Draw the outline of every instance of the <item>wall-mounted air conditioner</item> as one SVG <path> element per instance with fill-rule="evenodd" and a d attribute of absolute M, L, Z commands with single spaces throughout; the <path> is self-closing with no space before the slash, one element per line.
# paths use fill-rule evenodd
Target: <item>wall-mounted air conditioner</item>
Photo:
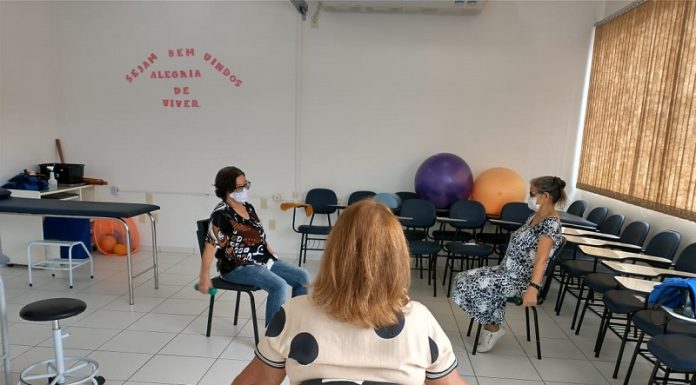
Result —
<path fill-rule="evenodd" d="M 407 0 L 395 0 L 391 1 L 387 0 L 374 1 L 366 0 L 325 0 L 321 2 L 321 10 L 332 12 L 351 12 L 374 13 L 443 14 L 474 14 L 478 13 L 483 9 L 484 5 L 487 0 L 415 0 L 411 1 Z"/>

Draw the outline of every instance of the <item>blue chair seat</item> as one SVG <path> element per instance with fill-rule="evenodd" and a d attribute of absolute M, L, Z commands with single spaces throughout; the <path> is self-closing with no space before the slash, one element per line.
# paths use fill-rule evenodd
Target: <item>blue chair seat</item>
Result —
<path fill-rule="evenodd" d="M 485 257 L 493 253 L 493 247 L 489 245 L 481 244 L 465 244 L 458 242 L 450 242 L 445 245 L 445 248 L 449 251 L 455 254 L 479 257 Z"/>
<path fill-rule="evenodd" d="M 666 312 L 660 309 L 648 309 L 636 312 L 632 319 L 635 326 L 644 331 L 649 335 L 653 336 L 667 333 L 668 334 L 679 334 L 688 335 L 696 337 L 696 323 L 691 323 L 678 320 L 669 317 Z"/>
<path fill-rule="evenodd" d="M 563 268 L 566 272 L 572 276 L 585 276 L 592 273 L 597 272 L 609 273 L 612 271 L 597 261 L 595 269 L 595 261 L 575 259 L 564 262 Z"/>
<path fill-rule="evenodd" d="M 422 230 L 406 229 L 404 231 L 405 238 L 409 241 L 416 241 L 424 239 L 426 236 L 426 231 Z"/>
<path fill-rule="evenodd" d="M 440 247 L 437 243 L 425 241 L 409 241 L 408 244 L 411 254 L 416 255 L 430 255 L 438 253 L 440 251 Z"/>
<path fill-rule="evenodd" d="M 332 227 L 328 226 L 324 226 L 306 225 L 300 225 L 298 228 L 298 232 L 301 233 L 307 234 L 322 235 L 328 235 Z"/>
<path fill-rule="evenodd" d="M 619 285 L 615 278 L 615 275 L 611 274 L 603 273 L 591 273 L 586 276 L 584 281 L 585 285 L 592 289 L 596 293 L 604 293 L 611 290 L 619 289 Z"/>
<path fill-rule="evenodd" d="M 684 372 L 696 372 L 696 337 L 692 337 L 675 334 L 670 334 L 666 335 L 657 335 L 648 342 L 648 350 L 661 362 L 673 370 Z"/>
<path fill-rule="evenodd" d="M 610 290 L 605 293 L 603 300 L 608 309 L 613 313 L 622 314 L 629 314 L 645 308 L 644 300 L 637 298 L 633 292 L 626 290 Z"/>
<path fill-rule="evenodd" d="M 437 230 L 433 231 L 432 238 L 439 241 L 453 241 L 466 242 L 472 239 L 473 235 L 467 232 L 459 232 L 451 230 Z"/>

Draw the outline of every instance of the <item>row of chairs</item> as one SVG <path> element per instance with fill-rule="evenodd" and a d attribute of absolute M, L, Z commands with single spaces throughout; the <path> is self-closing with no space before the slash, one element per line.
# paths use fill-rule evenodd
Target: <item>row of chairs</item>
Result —
<path fill-rule="evenodd" d="M 595 357 L 599 356 L 608 331 L 615 333 L 622 340 L 612 377 L 617 379 L 627 341 L 636 343 L 623 384 L 628 385 L 638 354 L 655 364 L 649 384 L 659 379 L 665 384 L 674 380 L 670 372 L 687 373 L 683 381 L 694 384 L 696 378 L 693 374 L 696 369 L 696 355 L 692 354 L 696 343 L 696 322 L 687 322 L 671 318 L 665 310 L 648 308 L 647 299 L 620 287 L 615 277 L 616 273 L 598 263 L 597 259 L 583 254 L 575 245 L 567 249 L 558 274 L 560 285 L 555 310 L 559 315 L 567 293 L 575 296 L 577 300 L 571 323 L 576 335 L 580 333 L 587 309 L 601 317 L 594 349 Z M 646 261 L 649 266 L 660 268 L 671 267 L 675 270 L 696 274 L 696 243 L 688 245 L 674 261 L 681 241 L 681 234 L 672 230 L 660 231 L 643 246 L 650 229 L 650 224 L 644 221 L 633 221 L 621 230 L 625 219 L 621 213 L 606 217 L 609 211 L 605 208 L 596 208 L 589 214 L 604 212 L 605 219 L 593 221 L 599 225 L 599 232 L 619 236 L 618 242 L 639 246 L 643 254 L 664 258 L 672 263 Z M 586 205 L 579 205 L 576 215 L 586 210 Z M 663 377 L 657 377 L 658 368 L 664 371 Z"/>

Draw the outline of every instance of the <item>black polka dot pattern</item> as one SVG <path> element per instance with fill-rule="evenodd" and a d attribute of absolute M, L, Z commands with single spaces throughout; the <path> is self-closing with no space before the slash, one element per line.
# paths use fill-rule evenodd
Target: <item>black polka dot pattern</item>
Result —
<path fill-rule="evenodd" d="M 404 328 L 405 324 L 405 320 L 403 316 L 400 316 L 399 321 L 397 324 L 391 326 L 380 328 L 375 330 L 378 336 L 384 339 L 391 339 L 397 337 L 401 333 Z"/>
<path fill-rule="evenodd" d="M 265 335 L 268 337 L 276 337 L 280 335 L 284 328 L 286 320 L 285 310 L 281 307 L 280 309 L 273 318 L 269 324 L 266 330 Z"/>
<path fill-rule="evenodd" d="M 290 349 L 288 357 L 295 360 L 302 365 L 307 365 L 315 361 L 318 356 L 319 349 L 317 341 L 315 337 L 308 333 L 304 332 L 297 335 L 293 338 L 290 345 Z"/>
<path fill-rule="evenodd" d="M 437 345 L 429 336 L 428 339 L 429 344 L 430 348 L 431 358 L 431 363 L 435 363 L 437 360 L 439 356 L 439 350 Z"/>

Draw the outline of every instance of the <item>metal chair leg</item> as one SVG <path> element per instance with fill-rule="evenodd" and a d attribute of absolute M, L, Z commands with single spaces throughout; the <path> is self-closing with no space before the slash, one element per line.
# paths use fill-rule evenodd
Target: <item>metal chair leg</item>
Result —
<path fill-rule="evenodd" d="M 257 316 L 256 312 L 255 299 L 252 292 L 248 291 L 247 294 L 249 295 L 251 306 L 252 317 L 252 321 L 254 333 L 255 344 L 258 345 L 259 340 L 258 333 Z"/>
<path fill-rule="evenodd" d="M 591 300 L 594 304 L 594 291 L 590 289 L 588 293 L 588 297 L 586 300 L 579 318 L 577 326 L 575 330 L 575 335 L 578 335 L 580 331 L 586 312 L 586 311 L 589 307 L 589 303 Z"/>
<path fill-rule="evenodd" d="M 542 359 L 541 352 L 540 340 L 539 329 L 538 316 L 536 306 L 533 306 L 532 308 L 534 320 L 535 333 L 536 343 L 537 353 L 537 357 L 540 361 Z"/>
<path fill-rule="evenodd" d="M 622 357 L 629 333 L 631 328 L 630 327 L 632 319 L 632 314 L 627 314 L 626 324 L 619 351 L 616 364 L 614 370 L 612 377 L 615 379 L 618 377 L 618 373 L 620 366 Z"/>
<path fill-rule="evenodd" d="M 580 290 L 578 295 L 576 304 L 571 324 L 571 330 L 575 329 L 578 314 L 580 309 L 580 305 L 582 301 L 583 297 L 584 289 L 584 278 L 583 281 L 580 285 Z"/>
<path fill-rule="evenodd" d="M 637 356 L 640 350 L 641 345 L 644 339 L 645 333 L 646 332 L 642 331 L 641 332 L 636 343 L 636 345 L 629 364 L 623 385 L 628 385 Z"/>
<path fill-rule="evenodd" d="M 214 295 L 210 295 L 210 301 L 209 305 L 208 318 L 206 332 L 206 336 L 210 338 L 213 315 L 213 312 L 215 297 Z"/>
<path fill-rule="evenodd" d="M 234 321 L 233 325 L 237 325 L 238 321 L 239 308 L 240 300 L 240 294 L 241 294 L 238 290 L 236 293 L 236 299 L 234 317 Z"/>
<path fill-rule="evenodd" d="M 474 344 L 473 348 L 472 355 L 476 355 L 477 350 L 477 346 L 479 342 L 480 334 L 482 326 L 482 325 L 483 324 L 479 323 L 477 329 Z"/>

